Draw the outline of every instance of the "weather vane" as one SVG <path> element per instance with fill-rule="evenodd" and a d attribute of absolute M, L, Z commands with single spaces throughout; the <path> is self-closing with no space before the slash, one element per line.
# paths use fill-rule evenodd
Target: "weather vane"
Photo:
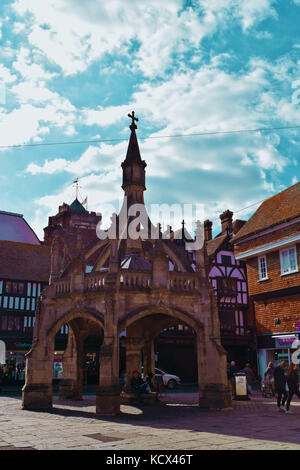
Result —
<path fill-rule="evenodd" d="M 80 187 L 79 184 L 79 179 L 78 177 L 74 180 L 73 185 L 74 186 L 75 184 L 76 190 L 76 199 L 78 199 L 79 187 Z"/>
<path fill-rule="evenodd" d="M 138 122 L 138 118 L 135 117 L 135 113 L 136 112 L 132 111 L 132 114 L 128 114 L 128 117 L 131 118 L 132 121 L 130 126 L 129 126 L 131 130 L 137 129 L 137 127 L 135 123 L 135 121 Z"/>

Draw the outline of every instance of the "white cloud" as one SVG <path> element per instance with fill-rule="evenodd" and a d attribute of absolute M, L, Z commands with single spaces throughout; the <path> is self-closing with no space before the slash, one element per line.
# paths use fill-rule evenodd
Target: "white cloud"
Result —
<path fill-rule="evenodd" d="M 26 25 L 23 23 L 19 22 L 15 22 L 13 25 L 13 32 L 16 34 L 18 34 L 22 32 L 26 29 Z"/>
<path fill-rule="evenodd" d="M 66 109 L 58 109 L 55 104 L 48 104 L 43 107 L 36 107 L 30 104 L 21 104 L 21 106 L 8 113 L 3 107 L 0 111 L 0 126 L 1 146 L 20 145 L 25 144 L 31 141 L 31 139 L 36 139 L 39 141 L 38 137 L 45 135 L 45 123 L 51 124 L 52 128 L 54 126 L 63 128 L 69 125 L 69 123 L 74 121 L 75 117 L 72 112 L 64 112 Z"/>
<path fill-rule="evenodd" d="M 274 184 L 269 181 L 269 172 L 282 172 L 288 160 L 277 148 L 281 141 L 275 132 L 270 135 L 257 132 L 228 135 L 165 139 L 156 139 L 140 140 L 141 157 L 147 161 L 147 185 L 150 189 L 145 196 L 149 203 L 154 200 L 164 186 L 163 201 L 184 202 L 204 202 L 207 217 L 215 217 L 225 209 L 229 207 L 234 210 L 254 203 L 275 191 Z M 203 66 L 200 70 L 176 74 L 170 80 L 155 86 L 145 83 L 134 93 L 129 106 L 120 106 L 90 110 L 84 110 L 83 117 L 90 124 L 104 125 L 107 114 L 111 114 L 116 121 L 121 119 L 133 106 L 140 118 L 138 135 L 145 135 L 144 130 L 149 124 L 162 127 L 158 132 L 153 133 L 152 137 L 182 133 L 187 134 L 208 131 L 225 131 L 260 127 L 268 122 L 273 102 L 267 103 L 266 96 L 260 92 L 267 84 L 268 67 L 264 63 L 251 64 L 249 71 L 243 74 L 227 73 L 212 65 Z M 116 145 L 106 144 L 92 145 L 78 158 L 73 161 L 60 158 L 45 161 L 44 163 L 34 162 L 27 166 L 26 172 L 33 175 L 41 173 L 53 174 L 63 171 L 83 177 L 91 208 L 99 209 L 102 202 L 113 202 L 121 192 L 121 174 L 120 163 L 125 158 L 127 143 L 122 142 Z M 54 194 L 36 202 L 44 207 L 46 203 L 54 209 L 62 200 L 62 194 Z M 102 181 L 100 185 L 90 187 L 91 182 Z M 195 180 L 195 173 L 199 174 L 199 184 Z M 261 96 L 264 104 L 259 106 Z M 190 182 L 190 174 L 194 176 Z"/>
<path fill-rule="evenodd" d="M 56 76 L 58 74 L 47 72 L 44 67 L 37 63 L 34 53 L 32 58 L 31 55 L 31 51 L 27 48 L 21 47 L 17 54 L 16 60 L 12 63 L 12 67 L 16 70 L 21 74 L 23 80 L 30 80 L 34 81 L 41 80 L 45 81 L 50 79 Z"/>
<path fill-rule="evenodd" d="M 275 0 L 203 0 L 194 3 L 194 9 L 190 8 L 183 10 L 183 0 L 153 1 L 143 0 L 131 1 L 130 5 L 122 0 L 107 2 L 100 0 L 49 0 L 45 3 L 34 0 L 16 0 L 14 4 L 15 11 L 23 18 L 29 12 L 34 20 L 28 21 L 29 32 L 28 38 L 33 47 L 37 48 L 50 60 L 60 66 L 66 75 L 82 72 L 95 60 L 100 58 L 106 53 L 116 53 L 126 55 L 129 60 L 128 49 L 133 40 L 141 44 L 131 64 L 140 68 L 146 76 L 152 77 L 162 75 L 172 62 L 172 54 L 190 47 L 197 47 L 203 38 L 209 36 L 232 23 L 232 19 L 236 20 L 247 30 L 270 15 L 277 16 L 272 6 Z"/>
<path fill-rule="evenodd" d="M 76 132 L 74 126 L 76 115 L 76 108 L 65 98 L 55 91 L 51 91 L 47 86 L 47 82 L 57 74 L 47 72 L 41 65 L 36 62 L 29 49 L 21 47 L 13 62 L 10 70 L 2 65 L 0 65 L 0 79 L 2 78 L 5 83 L 11 83 L 10 94 L 16 100 L 17 104 L 14 109 L 3 108 L 0 112 L 0 130 L 2 138 L 2 145 L 18 145 L 28 143 L 31 139 L 36 142 L 40 142 L 45 134 L 49 133 L 49 126 L 54 127 L 58 127 L 65 131 L 65 135 L 72 135 Z M 22 78 L 17 79 L 18 73 Z"/>
<path fill-rule="evenodd" d="M 99 105 L 96 109 L 87 109 L 83 110 L 82 116 L 84 121 L 86 125 L 92 125 L 96 124 L 102 127 L 109 126 L 124 118 L 128 112 L 128 109 L 130 109 L 130 105 L 123 105 L 119 106 L 110 106 L 105 108 Z"/>
<path fill-rule="evenodd" d="M 17 80 L 15 79 L 17 78 L 15 74 L 14 76 L 9 69 L 2 64 L 0 64 L 0 80 L 2 81 L 6 84 L 12 83 Z"/>

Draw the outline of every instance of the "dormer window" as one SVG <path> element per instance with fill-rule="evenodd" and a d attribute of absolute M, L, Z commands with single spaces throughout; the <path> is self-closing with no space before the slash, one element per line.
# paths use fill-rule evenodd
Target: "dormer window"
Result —
<path fill-rule="evenodd" d="M 225 265 L 231 265 L 231 256 L 227 255 L 221 255 L 221 263 Z"/>
<path fill-rule="evenodd" d="M 298 272 L 297 256 L 296 247 L 292 247 L 281 251 L 280 252 L 281 275 L 284 275 L 292 273 Z"/>

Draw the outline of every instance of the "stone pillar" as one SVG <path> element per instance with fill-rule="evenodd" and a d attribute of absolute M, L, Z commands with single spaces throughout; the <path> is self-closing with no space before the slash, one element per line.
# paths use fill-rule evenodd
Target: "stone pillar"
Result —
<path fill-rule="evenodd" d="M 120 413 L 120 394 L 119 371 L 119 339 L 117 335 L 114 337 L 108 337 L 104 335 L 104 338 L 100 353 L 100 377 L 99 388 L 96 394 L 96 414 L 103 416 L 114 416 Z"/>
<path fill-rule="evenodd" d="M 53 364 L 54 348 L 45 345 L 33 348 L 32 348 L 27 355 L 26 360 L 26 379 L 25 384 L 22 390 L 22 409 L 35 410 L 47 410 L 52 409 L 52 401 L 53 395 L 52 391 L 53 369 Z"/>
<path fill-rule="evenodd" d="M 142 362 L 142 358 L 141 353 L 143 345 L 141 338 L 134 338 L 126 338 L 125 344 L 126 346 L 126 382 L 125 391 L 131 392 L 131 382 L 133 371 L 137 370 L 141 374 Z"/>
<path fill-rule="evenodd" d="M 150 373 L 156 374 L 155 373 L 155 355 L 154 344 L 154 340 L 150 340 L 146 342 L 143 352 L 144 352 L 144 375 L 146 376 Z"/>
<path fill-rule="evenodd" d="M 99 388 L 96 394 L 96 414 L 103 416 L 114 416 L 120 413 L 120 393 L 119 370 L 119 338 L 117 324 L 117 319 L 115 313 L 115 288 L 117 281 L 117 277 L 116 273 L 109 273 L 106 279 L 107 290 L 105 300 L 104 338 L 100 353 L 100 375 Z"/>
<path fill-rule="evenodd" d="M 162 240 L 158 239 L 155 244 L 153 252 L 153 261 L 152 259 L 153 270 L 152 274 L 153 278 L 153 288 L 157 289 L 162 288 L 167 289 L 169 280 L 169 261 L 163 249 Z"/>
<path fill-rule="evenodd" d="M 231 393 L 227 378 L 226 369 L 226 352 L 218 340 L 211 337 L 205 339 L 204 331 L 197 334 L 197 349 L 198 371 L 199 401 L 199 407 L 206 408 L 216 408 L 220 409 L 230 407 L 231 405 Z"/>
<path fill-rule="evenodd" d="M 198 379 L 199 401 L 199 407 L 204 408 L 208 408 L 209 406 L 208 402 L 205 395 L 205 386 L 207 382 L 206 369 L 208 366 L 207 351 L 205 341 L 205 336 L 204 331 L 201 330 L 196 333 L 196 343 L 197 359 Z"/>
<path fill-rule="evenodd" d="M 84 338 L 77 334 L 76 336 L 69 327 L 68 344 L 63 356 L 63 376 L 59 385 L 59 396 L 61 399 L 65 399 L 82 400 L 83 377 L 84 343 Z"/>

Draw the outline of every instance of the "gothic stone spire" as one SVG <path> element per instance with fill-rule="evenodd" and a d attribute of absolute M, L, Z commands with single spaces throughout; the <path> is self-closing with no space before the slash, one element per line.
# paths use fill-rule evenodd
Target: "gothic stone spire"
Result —
<path fill-rule="evenodd" d="M 143 192 L 145 189 L 145 172 L 146 162 L 143 160 L 141 158 L 136 132 L 137 127 L 136 122 L 139 120 L 135 116 L 134 110 L 132 114 L 128 114 L 128 116 L 132 121 L 129 127 L 131 131 L 126 157 L 124 161 L 121 166 L 123 170 L 123 182 L 122 187 L 126 193 L 130 186 L 140 187 Z"/>

